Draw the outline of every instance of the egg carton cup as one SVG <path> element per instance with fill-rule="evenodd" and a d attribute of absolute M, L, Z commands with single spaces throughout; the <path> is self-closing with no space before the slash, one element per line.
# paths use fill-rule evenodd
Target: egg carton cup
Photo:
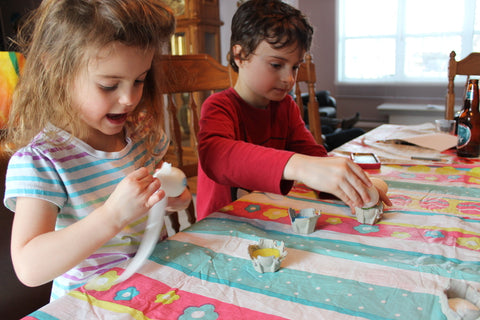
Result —
<path fill-rule="evenodd" d="M 440 297 L 440 301 L 442 309 L 448 320 L 475 320 L 480 319 L 480 292 L 476 289 L 464 281 L 452 279 L 451 278 L 449 286 L 445 291 L 444 295 Z"/>
<path fill-rule="evenodd" d="M 356 207 L 355 210 L 357 221 L 363 224 L 373 225 L 374 224 L 380 220 L 383 213 L 383 208 L 384 210 L 383 203 L 381 202 L 376 205 L 372 207 L 366 208 L 362 208 Z"/>
<path fill-rule="evenodd" d="M 255 270 L 260 273 L 271 272 L 275 272 L 280 269 L 281 263 L 285 258 L 287 254 L 287 252 L 283 241 L 277 241 L 269 239 L 260 239 L 258 243 L 259 244 L 249 245 L 248 249 L 249 255 L 252 261 Z M 278 254 L 277 256 L 273 255 L 269 256 L 256 255 L 254 252 L 261 249 L 273 249 L 277 250 Z"/>
<path fill-rule="evenodd" d="M 315 231 L 316 224 L 321 214 L 317 209 L 313 208 L 302 209 L 297 213 L 294 209 L 290 208 L 288 210 L 293 230 L 299 234 L 309 234 Z"/>

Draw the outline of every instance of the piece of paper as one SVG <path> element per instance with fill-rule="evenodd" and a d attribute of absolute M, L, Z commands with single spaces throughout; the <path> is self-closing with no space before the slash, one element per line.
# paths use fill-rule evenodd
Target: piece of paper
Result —
<path fill-rule="evenodd" d="M 436 131 L 434 123 L 425 123 L 420 125 L 402 126 L 395 127 L 384 136 L 382 137 L 378 137 L 378 141 L 397 143 L 405 142 L 425 148 L 431 149 L 442 152 L 456 146 L 457 144 L 457 136 Z"/>
<path fill-rule="evenodd" d="M 422 147 L 436 150 L 441 152 L 449 149 L 457 145 L 457 137 L 453 135 L 442 133 L 435 133 L 429 134 L 420 135 L 402 139 L 402 141 L 417 145 Z"/>

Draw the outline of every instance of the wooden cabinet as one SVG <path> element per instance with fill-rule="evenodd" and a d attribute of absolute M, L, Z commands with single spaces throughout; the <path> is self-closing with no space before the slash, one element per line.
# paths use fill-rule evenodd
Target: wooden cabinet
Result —
<path fill-rule="evenodd" d="M 177 21 L 176 26 L 175 34 L 172 38 L 171 45 L 171 52 L 176 55 L 189 54 L 206 53 L 214 57 L 217 61 L 221 61 L 220 50 L 220 27 L 223 23 L 220 21 L 219 12 L 219 0 L 161 0 L 174 10 Z"/>

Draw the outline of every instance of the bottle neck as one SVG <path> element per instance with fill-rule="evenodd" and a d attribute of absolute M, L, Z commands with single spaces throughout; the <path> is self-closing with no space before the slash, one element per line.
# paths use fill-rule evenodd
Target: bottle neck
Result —
<path fill-rule="evenodd" d="M 479 113 L 479 93 L 478 80 L 470 80 L 466 94 L 464 106 L 464 110 L 471 110 L 473 114 L 474 113 Z"/>

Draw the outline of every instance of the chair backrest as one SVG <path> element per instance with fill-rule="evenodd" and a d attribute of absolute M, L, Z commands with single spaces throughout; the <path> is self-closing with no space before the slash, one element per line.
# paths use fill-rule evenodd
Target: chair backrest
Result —
<path fill-rule="evenodd" d="M 160 92 L 166 95 L 170 134 L 173 144 L 176 166 L 183 170 L 188 177 L 192 177 L 197 175 L 198 156 L 197 153 L 197 140 L 199 117 L 199 108 L 206 96 L 217 91 L 229 88 L 236 77 L 231 69 L 222 65 L 207 54 L 195 54 L 193 55 L 165 55 L 160 57 L 158 61 L 155 61 L 156 78 Z M 181 122 L 178 117 L 180 108 L 186 108 L 189 115 L 188 125 L 190 137 L 190 146 L 188 152 L 193 153 L 195 157 L 194 161 L 184 159 L 185 149 L 182 145 Z"/>
<path fill-rule="evenodd" d="M 466 85 L 468 85 L 468 80 L 472 75 L 476 76 L 480 76 L 480 53 L 475 52 L 471 53 L 463 59 L 458 61 L 455 60 L 456 53 L 453 50 L 450 55 L 448 70 L 448 84 L 446 102 L 446 106 L 445 119 L 454 119 L 455 94 L 454 89 L 454 79 L 456 75 L 467 75 L 467 80 Z"/>
<path fill-rule="evenodd" d="M 307 106 L 309 123 L 309 128 L 318 144 L 323 144 L 320 115 L 319 110 L 319 105 L 315 95 L 315 88 L 316 78 L 315 67 L 311 55 L 307 53 L 305 57 L 305 62 L 301 64 L 298 71 L 295 89 L 296 102 L 303 116 L 303 103 L 301 95 L 301 83 L 306 83 L 309 99 Z"/>

